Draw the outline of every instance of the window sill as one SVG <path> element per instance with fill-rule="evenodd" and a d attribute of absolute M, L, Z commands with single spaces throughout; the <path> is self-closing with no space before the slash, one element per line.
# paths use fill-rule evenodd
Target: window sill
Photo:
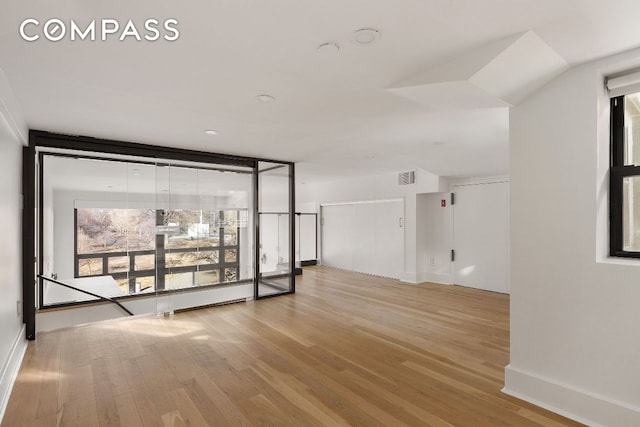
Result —
<path fill-rule="evenodd" d="M 597 260 L 598 265 L 599 264 L 620 265 L 625 266 L 633 266 L 640 267 L 640 258 L 620 257 L 613 257 L 609 256 L 605 258 Z"/>

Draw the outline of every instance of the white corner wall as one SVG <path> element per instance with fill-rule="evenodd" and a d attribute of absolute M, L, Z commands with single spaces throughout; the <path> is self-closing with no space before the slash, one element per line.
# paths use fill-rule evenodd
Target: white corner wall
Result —
<path fill-rule="evenodd" d="M 0 283 L 0 420 L 2 419 L 13 383 L 27 346 L 22 318 L 22 304 L 21 209 L 20 203 L 22 175 L 22 145 L 10 120 L 6 119 L 2 97 L 4 93 L 0 84 L 0 150 L 2 154 L 0 158 L 0 223 L 3 229 L 0 250 L 0 271 L 2 275 Z"/>
<path fill-rule="evenodd" d="M 618 262 L 606 258 L 608 132 L 609 102 L 604 90 L 603 75 L 640 66 L 640 51 L 636 50 L 575 68 L 556 79 L 511 111 L 510 121 L 511 243 L 511 363 L 506 369 L 505 392 L 532 402 L 591 425 L 621 426 L 640 425 L 640 262 Z"/>

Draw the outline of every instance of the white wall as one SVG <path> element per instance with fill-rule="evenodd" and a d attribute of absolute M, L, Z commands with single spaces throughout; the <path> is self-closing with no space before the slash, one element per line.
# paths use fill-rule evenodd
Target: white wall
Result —
<path fill-rule="evenodd" d="M 371 202 L 363 202 L 323 205 L 321 209 L 322 225 L 321 229 L 322 253 L 323 264 L 338 268 L 385 277 L 399 279 L 404 276 L 404 220 L 405 216 L 403 199 L 394 199 Z"/>
<path fill-rule="evenodd" d="M 297 206 L 318 206 L 318 204 L 403 198 L 405 211 L 405 257 L 404 274 L 401 280 L 412 283 L 429 282 L 444 284 L 454 284 L 451 268 L 450 253 L 452 246 L 453 218 L 450 200 L 450 191 L 454 185 L 468 185 L 495 182 L 496 179 L 508 180 L 508 176 L 467 178 L 451 181 L 418 169 L 416 185 L 398 186 L 396 173 L 335 181 L 312 183 L 297 186 Z M 442 207 L 440 202 L 446 199 L 446 206 Z M 317 253 L 321 254 L 321 247 Z"/>
<path fill-rule="evenodd" d="M 26 342 L 22 319 L 22 289 L 21 222 L 22 143 L 7 118 L 8 113 L 4 111 L 3 88 L 0 83 L 0 160 L 0 224 L 2 224 L 2 243 L 0 247 L 0 270 L 2 274 L 0 282 L 0 421 L 3 414 L 15 376 L 26 347 Z"/>
<path fill-rule="evenodd" d="M 0 271 L 2 275 L 0 286 L 2 296 L 0 300 L 0 361 L 4 360 L 17 332 L 22 326 L 21 316 L 17 314 L 16 303 L 22 299 L 21 217 L 20 199 L 21 193 L 21 156 L 22 144 L 8 138 L 4 133 L 0 139 L 2 150 L 0 158 L 0 202 L 0 224 L 2 224 L 2 243 L 0 247 Z"/>
<path fill-rule="evenodd" d="M 416 249 L 417 241 L 417 194 L 442 191 L 445 185 L 444 181 L 437 176 L 421 169 L 416 169 L 416 184 L 411 185 L 399 186 L 397 173 L 392 173 L 334 181 L 308 183 L 297 187 L 296 201 L 298 206 L 308 206 L 312 204 L 333 203 L 390 199 L 402 197 L 405 203 L 405 261 L 403 281 L 417 283 L 424 274 L 418 273 Z"/>
<path fill-rule="evenodd" d="M 505 391 L 595 425 L 619 426 L 640 425 L 640 261 L 607 260 L 607 226 L 608 101 L 604 89 L 602 75 L 640 66 L 639 50 L 574 68 L 558 78 L 511 111 L 511 206 L 511 362 L 506 371 Z"/>

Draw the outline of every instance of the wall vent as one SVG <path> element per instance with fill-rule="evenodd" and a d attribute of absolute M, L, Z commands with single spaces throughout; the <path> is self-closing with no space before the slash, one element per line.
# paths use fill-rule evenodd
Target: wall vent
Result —
<path fill-rule="evenodd" d="M 408 171 L 406 172 L 402 172 L 398 174 L 398 185 L 404 185 L 415 184 L 415 171 Z"/>

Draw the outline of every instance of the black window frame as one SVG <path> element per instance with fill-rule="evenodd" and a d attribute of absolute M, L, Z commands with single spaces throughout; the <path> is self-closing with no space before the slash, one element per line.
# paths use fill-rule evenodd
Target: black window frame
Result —
<path fill-rule="evenodd" d="M 623 233 L 623 206 L 624 200 L 623 185 L 625 177 L 640 176 L 640 166 L 630 165 L 625 165 L 625 95 L 611 98 L 610 103 L 610 153 L 609 182 L 610 186 L 609 199 L 609 253 L 610 257 L 640 258 L 640 251 L 625 251 L 623 245 L 624 240 Z"/>

